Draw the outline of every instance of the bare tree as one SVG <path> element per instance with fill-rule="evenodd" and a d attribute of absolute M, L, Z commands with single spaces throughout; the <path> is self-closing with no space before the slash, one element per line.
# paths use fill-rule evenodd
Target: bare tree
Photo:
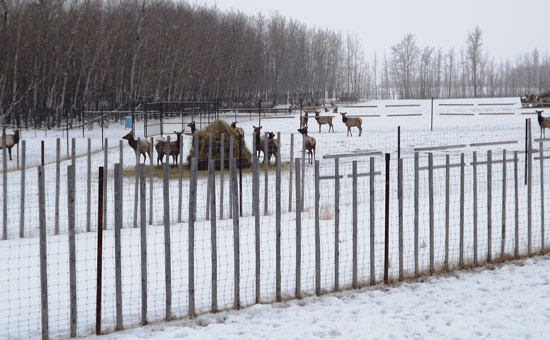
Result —
<path fill-rule="evenodd" d="M 473 88 L 473 96 L 478 97 L 481 89 L 482 81 L 481 73 L 482 73 L 483 54 L 482 53 L 482 32 L 478 25 L 474 30 L 469 33 L 466 41 L 467 45 L 466 50 L 467 60 L 470 72 L 470 81 Z"/>

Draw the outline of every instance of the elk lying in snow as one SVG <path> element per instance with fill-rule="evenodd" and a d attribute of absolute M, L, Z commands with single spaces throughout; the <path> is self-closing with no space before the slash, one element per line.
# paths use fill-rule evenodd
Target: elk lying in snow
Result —
<path fill-rule="evenodd" d="M 344 122 L 347 127 L 347 137 L 348 135 L 352 136 L 351 129 L 353 127 L 357 127 L 359 130 L 359 136 L 361 136 L 362 132 L 362 119 L 358 117 L 356 118 L 350 118 L 346 117 L 347 112 L 342 112 L 344 113 L 340 113 L 342 117 L 342 121 Z"/>
<path fill-rule="evenodd" d="M 308 111 L 304 111 L 304 115 L 300 117 L 300 128 L 303 128 L 308 126 Z"/>
<path fill-rule="evenodd" d="M 328 124 L 329 126 L 329 132 L 330 132 L 332 128 L 333 133 L 334 131 L 334 130 L 332 122 L 332 117 L 326 116 L 322 117 L 321 118 L 319 110 L 315 112 L 316 117 L 315 118 L 317 122 L 319 125 L 319 134 L 321 131 L 321 126 L 325 124 Z"/>
<path fill-rule="evenodd" d="M 312 164 L 315 157 L 315 154 L 316 142 L 315 138 L 307 136 L 307 127 L 303 128 L 297 130 L 302 134 L 305 148 L 305 149 L 308 153 L 309 157 L 309 163 Z"/>
<path fill-rule="evenodd" d="M 545 137 L 545 130 L 546 128 L 550 128 L 550 117 L 542 117 L 542 114 L 543 110 L 536 110 L 535 112 L 537 113 L 538 117 L 537 117 L 540 129 L 541 129 L 541 139 L 543 135 L 543 133 Z"/>
<path fill-rule="evenodd" d="M 169 145 L 169 155 L 173 157 L 173 162 L 176 166 L 178 163 L 178 157 L 180 153 L 180 146 L 181 136 L 183 132 L 178 132 L 174 131 L 177 137 L 175 141 L 171 141 Z M 157 152 L 157 165 L 163 164 L 163 159 L 166 153 L 167 141 L 163 140 L 158 140 L 155 144 L 155 148 Z M 168 158 L 168 164 L 169 162 L 169 157 Z"/>
<path fill-rule="evenodd" d="M 244 137 L 244 129 L 236 126 L 236 123 L 238 122 L 232 122 L 231 124 L 231 128 L 232 128 L 237 131 L 238 134 Z"/>
<path fill-rule="evenodd" d="M 8 149 L 9 155 L 9 160 L 12 160 L 12 156 L 11 151 L 12 147 L 19 142 L 20 138 L 19 130 L 13 130 L 14 132 L 13 134 L 9 134 L 5 136 L 6 141 L 6 145 L 4 146 Z M 4 147 L 2 138 L 0 138 L 0 149 L 3 149 Z"/>
<path fill-rule="evenodd" d="M 140 139 L 139 142 L 140 142 L 139 147 L 140 145 L 140 158 L 142 154 L 143 155 L 145 160 L 147 159 L 147 153 L 151 159 L 151 153 L 152 149 L 150 143 L 145 139 Z M 129 145 L 133 148 L 136 153 L 137 153 L 137 141 L 134 137 L 131 131 L 123 137 L 121 138 L 128 140 Z"/>

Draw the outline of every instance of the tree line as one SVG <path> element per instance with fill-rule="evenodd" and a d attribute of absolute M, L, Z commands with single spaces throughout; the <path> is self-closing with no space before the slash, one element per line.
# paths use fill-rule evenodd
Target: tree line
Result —
<path fill-rule="evenodd" d="M 47 126 L 58 125 L 66 119 L 78 117 L 83 110 L 129 110 L 143 101 L 214 101 L 231 105 L 236 102 L 265 100 L 278 104 L 294 102 L 300 99 L 338 98 L 348 100 L 383 98 L 440 98 L 494 96 L 513 96 L 539 92 L 550 87 L 550 59 L 536 50 L 513 61 L 495 62 L 483 48 L 482 32 L 478 27 L 468 34 L 464 48 L 444 52 L 440 49 L 418 46 L 413 35 L 407 35 L 391 48 L 390 54 L 380 57 L 375 53 L 369 62 L 357 34 L 344 34 L 327 29 L 310 27 L 277 14 L 250 16 L 238 11 L 221 11 L 214 6 L 171 0 L 0 0 L 2 15 L 0 26 L 0 119 L 4 124 Z"/>

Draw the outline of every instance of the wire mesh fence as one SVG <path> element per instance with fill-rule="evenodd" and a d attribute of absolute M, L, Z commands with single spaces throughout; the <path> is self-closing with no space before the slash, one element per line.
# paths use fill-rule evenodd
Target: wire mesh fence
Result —
<path fill-rule="evenodd" d="M 194 316 L 203 313 L 377 284 L 468 267 L 547 251 L 550 240 L 545 226 L 544 207 L 548 166 L 544 156 L 545 140 L 507 152 L 504 148 L 449 151 L 429 150 L 404 153 L 403 158 L 386 161 L 382 154 L 329 157 L 310 163 L 300 155 L 300 137 L 293 156 L 280 157 L 266 168 L 261 159 L 253 158 L 252 169 L 242 169 L 242 181 L 235 160 L 222 170 L 199 171 L 186 165 L 159 167 L 149 162 L 141 163 L 116 145 L 106 148 L 107 152 L 74 158 L 75 179 L 70 176 L 71 158 L 39 167 L 45 183 L 40 183 L 36 168 L 7 173 L 5 207 L 7 237 L 0 244 L 0 336 L 8 338 L 66 338 L 96 331 L 107 332 L 159 320 Z M 91 164 L 104 166 L 106 182 L 102 184 Z M 71 245 L 71 216 L 74 216 L 74 246 Z M 72 180 L 75 186 L 74 199 L 69 195 Z M 111 161 L 120 151 L 121 156 L 114 167 Z M 104 196 L 105 210 L 99 206 L 100 196 Z M 98 255 L 103 260 L 98 277 Z M 286 141 L 279 150 L 290 150 Z M 97 228 L 103 226 L 101 240 Z M 41 255 L 41 243 L 46 252 Z"/>

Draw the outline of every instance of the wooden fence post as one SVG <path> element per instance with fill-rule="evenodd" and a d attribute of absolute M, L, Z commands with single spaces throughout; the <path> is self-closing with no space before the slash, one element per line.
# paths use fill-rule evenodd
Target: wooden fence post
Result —
<path fill-rule="evenodd" d="M 370 198 L 370 284 L 374 285 L 376 280 L 375 263 L 375 162 L 374 157 L 370 157 L 370 173 L 369 178 L 370 186 L 369 190 Z"/>
<path fill-rule="evenodd" d="M 231 182 L 231 173 L 228 175 L 230 176 L 229 181 L 230 181 L 229 186 L 229 218 L 233 218 L 233 208 L 232 210 L 233 204 L 232 202 L 233 198 L 233 191 L 232 193 L 233 188 Z M 234 150 L 234 136 L 230 134 L 230 145 L 229 166 L 229 171 L 231 167 L 231 160 L 234 159 L 234 154 L 233 156 Z"/>
<path fill-rule="evenodd" d="M 180 138 L 179 145 L 179 163 L 178 190 L 178 223 L 182 223 L 182 211 L 183 197 L 182 199 L 183 191 L 183 140 L 184 139 Z M 183 132 L 183 127 L 182 130 Z"/>
<path fill-rule="evenodd" d="M 133 227 L 136 228 L 138 227 L 137 220 L 138 222 L 138 211 L 139 193 L 139 189 L 140 167 L 140 138 L 138 138 L 136 149 L 136 160 L 135 171 L 134 204 L 134 216 Z"/>
<path fill-rule="evenodd" d="M 21 155 L 21 183 L 20 206 L 20 229 L 19 234 L 20 238 L 24 237 L 25 213 L 25 184 L 26 178 L 25 180 L 26 170 L 26 140 L 22 140 Z"/>
<path fill-rule="evenodd" d="M 215 160 L 210 160 L 208 169 L 209 181 L 211 182 L 209 187 L 211 192 L 211 202 L 210 200 L 211 208 L 211 217 L 210 221 L 211 229 L 211 256 L 212 278 L 212 285 L 211 289 L 212 299 L 211 312 L 218 312 L 217 289 L 217 236 L 216 227 L 217 229 L 216 220 L 216 203 L 215 196 L 216 198 L 215 179 Z"/>
<path fill-rule="evenodd" d="M 518 200 L 519 193 L 519 189 L 518 166 L 518 152 L 514 150 L 514 194 L 515 198 L 514 203 L 515 227 L 515 235 L 514 256 L 519 259 L 519 198 Z"/>
<path fill-rule="evenodd" d="M 296 281 L 295 286 L 295 297 L 299 300 L 301 297 L 301 211 L 302 211 L 300 203 L 301 201 L 300 178 L 300 173 L 301 161 L 300 157 L 295 159 L 296 181 L 296 270 L 295 277 Z"/>
<path fill-rule="evenodd" d="M 540 199 L 541 197 L 540 206 L 545 208 L 544 191 L 544 152 L 543 141 L 540 141 L 539 145 L 540 155 L 540 190 L 541 194 Z M 544 208 L 541 209 L 541 253 L 544 253 L 545 245 L 545 229 L 544 225 L 545 219 Z"/>
<path fill-rule="evenodd" d="M 224 217 L 224 179 L 225 157 L 225 135 L 223 132 L 221 135 L 220 149 L 221 153 L 220 168 L 220 199 L 219 208 L 220 212 L 219 217 L 222 221 Z"/>
<path fill-rule="evenodd" d="M 236 161 L 234 158 L 231 162 L 231 179 L 233 190 L 233 222 L 234 244 L 234 308 L 239 310 L 240 306 L 240 252 L 239 229 L 239 205 L 237 173 L 236 165 Z M 239 137 L 239 142 L 241 139 Z"/>
<path fill-rule="evenodd" d="M 531 122 L 529 118 L 528 130 L 529 140 L 528 138 L 527 168 L 527 213 L 528 242 L 528 256 L 532 256 L 532 146 L 531 139 L 532 141 L 531 134 Z"/>
<path fill-rule="evenodd" d="M 357 179 L 357 162 L 355 159 L 352 163 L 352 288 L 357 290 L 357 270 L 358 264 L 357 258 L 358 257 L 357 250 L 357 236 L 358 214 Z"/>
<path fill-rule="evenodd" d="M 434 272 L 434 196 L 433 173 L 433 154 L 429 152 L 428 157 L 428 164 L 429 186 L 429 233 L 430 255 L 430 265 L 429 272 L 432 276 Z"/>
<path fill-rule="evenodd" d="M 253 159 L 252 189 L 253 205 L 252 209 L 254 217 L 255 230 L 254 234 L 255 238 L 255 302 L 260 304 L 260 268 L 261 264 L 260 255 L 260 225 L 259 202 L 260 199 L 259 194 L 259 159 L 254 154 Z M 266 189 L 267 192 L 267 186 Z"/>
<path fill-rule="evenodd" d="M 49 339 L 49 327 L 48 304 L 48 291 L 47 268 L 47 247 L 46 230 L 45 193 L 44 166 L 38 166 L 38 173 L 39 209 L 39 233 L 40 239 L 39 243 L 40 259 L 40 277 L 41 299 L 41 336 L 43 340 Z"/>
<path fill-rule="evenodd" d="M 141 321 L 142 325 L 147 324 L 147 309 L 148 311 L 147 300 L 147 241 L 146 218 L 146 175 L 145 173 L 146 167 L 145 163 L 139 167 L 140 205 L 140 222 L 141 268 Z"/>
<path fill-rule="evenodd" d="M 503 151 L 503 157 L 502 180 L 502 213 L 501 218 L 502 222 L 501 237 L 501 259 L 504 259 L 505 253 L 506 228 L 506 211 L 507 207 L 506 200 L 507 188 L 506 190 L 507 179 L 506 181 L 507 175 L 506 171 L 507 169 L 506 148 Z"/>
<path fill-rule="evenodd" d="M 210 208 L 211 194 L 210 185 L 211 183 L 209 179 L 207 182 L 206 204 L 206 217 L 205 215 L 206 220 L 210 220 Z M 212 159 L 212 135 L 213 134 L 209 133 L 208 138 L 208 156 L 207 165 L 209 166 Z"/>
<path fill-rule="evenodd" d="M 334 290 L 337 291 L 339 290 L 339 244 L 340 240 L 339 236 L 340 208 L 340 186 L 339 163 L 339 159 L 337 156 L 335 159 L 335 184 L 334 197 L 335 201 L 334 216 L 335 229 L 334 242 L 334 278 Z"/>
<path fill-rule="evenodd" d="M 488 247 L 487 260 L 490 263 L 492 260 L 492 153 L 490 149 L 487 152 L 487 243 Z"/>
<path fill-rule="evenodd" d="M 7 221 L 7 184 L 8 186 L 7 177 L 7 148 L 2 148 L 3 160 L 2 158 L 3 170 L 2 176 L 3 178 L 3 184 L 2 191 L 3 197 L 2 204 L 3 208 L 2 215 L 2 223 L 3 233 L 2 240 L 8 240 Z M 2 145 L 6 145 L 6 140 L 5 127 L 2 136 Z"/>
<path fill-rule="evenodd" d="M 87 197 L 86 204 L 87 208 L 86 213 L 86 231 L 89 232 L 91 231 L 91 138 L 88 138 L 87 141 Z"/>
<path fill-rule="evenodd" d="M 165 287 L 166 291 L 165 296 L 166 301 L 165 305 L 166 309 L 165 313 L 166 315 L 166 321 L 170 321 L 172 317 L 171 309 L 172 303 L 172 287 L 171 264 L 171 252 L 170 229 L 170 211 L 169 174 L 168 170 L 169 165 L 168 162 L 163 165 L 163 198 L 164 212 L 163 216 L 164 228 L 164 237 L 165 269 Z M 168 154 L 168 160 L 169 158 L 169 152 Z"/>
<path fill-rule="evenodd" d="M 447 271 L 449 270 L 449 248 L 450 226 L 450 168 L 450 156 L 448 153 L 446 156 L 445 171 L 446 169 L 445 196 L 445 259 L 444 264 Z"/>
<path fill-rule="evenodd" d="M 76 337 L 77 333 L 77 305 L 76 272 L 76 258 L 75 235 L 75 166 L 70 164 L 67 168 L 67 193 L 68 229 L 69 257 L 70 306 L 70 337 Z"/>
<path fill-rule="evenodd" d="M 477 154 L 475 150 L 473 153 L 473 212 L 473 232 L 474 250 L 473 248 L 474 256 L 474 266 L 478 266 L 478 246 L 477 223 L 478 208 L 477 201 Z"/>
<path fill-rule="evenodd" d="M 459 222 L 460 226 L 459 225 L 460 230 L 459 253 L 459 266 L 462 270 L 464 267 L 464 224 L 465 220 L 464 211 L 465 206 L 464 202 L 465 198 L 465 157 L 464 153 L 461 153 L 460 178 L 460 218 Z"/>
<path fill-rule="evenodd" d="M 276 301 L 280 302 L 282 298 L 281 295 L 281 156 L 280 145 L 277 149 L 276 168 Z M 279 131 L 277 138 L 280 142 L 281 138 L 280 133 Z"/>
<path fill-rule="evenodd" d="M 264 215 L 268 215 L 268 205 L 269 201 L 268 188 L 268 166 L 269 162 L 268 151 L 269 139 L 267 131 L 265 134 L 264 151 L 264 205 Z"/>
<path fill-rule="evenodd" d="M 189 200 L 188 237 L 189 246 L 188 247 L 188 281 L 189 309 L 188 313 L 190 318 L 195 318 L 195 295 L 194 272 L 195 263 L 194 262 L 194 248 L 195 250 L 194 241 L 194 231 L 196 216 L 196 204 L 197 182 L 198 156 L 195 152 L 195 156 L 191 159 L 190 172 Z"/>
<path fill-rule="evenodd" d="M 98 190 L 98 225 L 97 230 L 98 236 L 97 241 L 97 262 L 96 291 L 96 335 L 100 335 L 101 333 L 102 289 L 102 256 L 103 234 L 103 215 L 103 205 L 104 201 L 103 199 L 104 193 L 103 191 L 104 187 L 103 183 L 104 177 L 104 171 L 103 167 L 99 167 Z"/>
<path fill-rule="evenodd" d="M 317 296 L 321 296 L 321 255 L 320 232 L 320 181 L 320 177 L 319 160 L 315 160 L 315 291 Z"/>
<path fill-rule="evenodd" d="M 154 215 L 153 206 L 153 202 L 154 184 L 153 180 L 154 166 L 153 157 L 149 157 L 150 162 L 149 171 L 149 184 L 150 182 L 149 189 L 149 225 L 153 225 L 153 213 Z M 150 147 L 153 148 L 153 139 L 151 136 L 150 141 Z M 168 159 L 167 163 L 169 163 L 169 155 L 168 153 L 167 158 Z M 168 137 L 168 146 L 169 144 L 169 135 Z M 153 151 L 152 150 L 151 155 L 153 155 Z M 145 165 L 145 160 L 144 162 L 144 167 Z"/>
<path fill-rule="evenodd" d="M 415 172 L 414 179 L 414 253 L 415 273 L 415 277 L 419 277 L 419 153 L 415 151 L 414 158 L 414 174 Z"/>
<path fill-rule="evenodd" d="M 403 267 L 404 263 L 403 256 L 404 247 L 403 230 L 403 173 L 403 159 L 398 157 L 398 218 L 399 248 L 399 280 L 404 280 L 404 271 Z"/>
<path fill-rule="evenodd" d="M 104 201 L 103 208 L 103 228 L 107 230 L 107 223 L 108 201 L 108 150 L 108 138 L 105 138 L 104 159 L 104 183 L 103 181 L 104 189 L 104 195 L 103 197 Z"/>
<path fill-rule="evenodd" d="M 115 279 L 116 321 L 115 330 L 123 330 L 122 297 L 121 249 L 121 231 L 123 216 L 122 208 L 123 194 L 123 187 L 122 164 L 114 164 L 114 179 L 115 219 L 114 237 L 115 239 Z"/>
<path fill-rule="evenodd" d="M 294 166 L 293 168 L 294 162 L 294 135 L 292 132 L 290 135 L 290 154 L 289 175 L 289 205 L 288 212 L 292 212 L 292 200 L 293 178 L 293 174 Z"/>
<path fill-rule="evenodd" d="M 387 284 L 389 283 L 389 235 L 390 215 L 389 217 L 390 211 L 390 204 L 389 206 L 390 200 L 390 154 L 386 152 L 385 157 L 386 169 L 385 173 L 386 177 L 385 184 L 385 245 L 384 268 L 384 283 Z"/>
<path fill-rule="evenodd" d="M 55 186 L 55 205 L 54 226 L 54 234 L 59 236 L 59 215 L 60 193 L 60 139 L 56 137 L 56 174 L 55 181 L 56 179 Z"/>

